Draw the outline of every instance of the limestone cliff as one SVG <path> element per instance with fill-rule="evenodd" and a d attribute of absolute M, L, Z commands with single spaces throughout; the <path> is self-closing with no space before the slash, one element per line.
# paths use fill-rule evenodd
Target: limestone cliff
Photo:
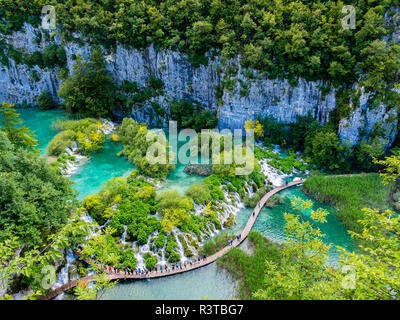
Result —
<path fill-rule="evenodd" d="M 310 114 L 323 123 L 328 122 L 330 112 L 336 108 L 335 90 L 323 95 L 324 82 L 309 82 L 299 78 L 297 86 L 291 86 L 288 80 L 272 80 L 251 69 L 252 77 L 245 76 L 250 70 L 242 70 L 239 56 L 228 64 L 238 69 L 234 76 L 226 74 L 226 67 L 222 67 L 218 59 L 211 59 L 207 66 L 194 67 L 190 61 L 182 54 L 171 50 L 156 50 L 151 46 L 142 51 L 118 45 L 115 52 L 109 52 L 107 58 L 109 70 L 118 83 L 125 80 L 137 82 L 139 86 L 144 86 L 151 75 L 162 80 L 164 84 L 163 95 L 151 99 L 167 111 L 170 100 L 183 98 L 198 102 L 207 108 L 218 111 L 220 128 L 241 128 L 246 120 L 258 116 L 270 116 L 286 123 L 294 122 L 297 116 Z M 40 79 L 33 79 L 31 70 L 25 65 L 18 65 L 10 58 L 8 66 L 0 66 L 0 100 L 18 104 L 28 103 L 35 104 L 37 96 L 44 90 L 49 90 L 58 101 L 57 93 L 61 82 L 57 77 L 58 70 L 33 68 Z M 342 140 L 347 140 L 354 144 L 358 142 L 362 131 L 369 133 L 377 124 L 384 124 L 385 144 L 390 145 L 394 140 L 397 133 L 397 123 L 398 115 L 396 110 L 387 111 L 385 105 L 369 110 L 368 105 L 368 96 L 363 94 L 360 99 L 360 107 L 354 109 L 348 118 L 340 120 L 339 133 Z M 28 53 L 42 50 L 48 44 L 44 39 L 38 44 L 34 41 L 37 30 L 26 24 L 23 30 L 5 38 L 7 43 Z M 51 40 L 63 45 L 66 50 L 70 72 L 74 63 L 74 56 L 79 53 L 85 58 L 90 54 L 90 45 L 79 45 L 74 42 L 64 43 L 58 34 Z M 156 125 L 166 121 L 156 116 L 149 101 L 139 109 L 132 110 L 132 115 L 135 119 Z M 216 97 L 217 88 L 221 86 L 221 82 L 230 78 L 234 84 L 230 90 L 223 88 L 221 100 Z"/>

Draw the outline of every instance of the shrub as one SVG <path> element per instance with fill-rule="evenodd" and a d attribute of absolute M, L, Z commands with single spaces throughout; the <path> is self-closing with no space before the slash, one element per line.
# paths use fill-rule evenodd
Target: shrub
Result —
<path fill-rule="evenodd" d="M 137 260 L 134 255 L 135 253 L 133 249 L 131 248 L 124 250 L 120 253 L 119 261 L 120 259 L 120 268 L 123 267 L 128 267 L 132 269 L 135 269 L 137 264 Z"/>
<path fill-rule="evenodd" d="M 203 183 L 198 183 L 200 184 L 195 184 L 188 188 L 185 193 L 188 197 L 192 198 L 195 203 L 198 204 L 205 204 L 211 200 L 211 196 L 210 191 L 207 185 Z"/>
<path fill-rule="evenodd" d="M 38 107 L 42 110 L 47 110 L 52 109 L 56 107 L 56 103 L 55 103 L 51 94 L 48 90 L 44 90 L 38 97 Z"/>
<path fill-rule="evenodd" d="M 210 239 L 206 241 L 201 249 L 201 253 L 206 255 L 209 256 L 219 251 L 228 245 L 228 241 L 234 238 L 234 235 L 230 233 L 224 232 L 219 234 L 212 239 Z"/>
<path fill-rule="evenodd" d="M 202 129 L 212 129 L 216 127 L 218 123 L 218 119 L 216 113 L 209 110 L 204 110 L 199 103 L 195 104 L 187 100 L 183 100 L 177 101 L 176 100 L 171 103 L 170 110 L 171 119 L 177 121 L 178 128 L 189 128 L 193 129 L 199 133 Z"/>
<path fill-rule="evenodd" d="M 54 137 L 51 141 L 48 146 L 48 155 L 53 156 L 58 156 L 62 153 L 65 152 L 66 148 L 72 147 L 74 140 L 75 142 L 76 135 L 74 131 L 70 130 L 66 130 L 66 131 L 61 132 Z"/>
<path fill-rule="evenodd" d="M 146 269 L 150 270 L 154 269 L 157 263 L 157 257 L 149 253 L 146 253 L 145 256 L 145 263 Z"/>

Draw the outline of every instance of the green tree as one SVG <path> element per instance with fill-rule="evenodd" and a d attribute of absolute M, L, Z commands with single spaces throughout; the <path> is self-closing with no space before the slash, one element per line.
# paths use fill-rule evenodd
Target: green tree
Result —
<path fill-rule="evenodd" d="M 313 136 L 308 138 L 308 149 L 305 150 L 311 157 L 313 162 L 320 168 L 326 169 L 330 171 L 334 171 L 340 169 L 344 160 L 343 158 L 345 146 L 340 145 L 340 141 L 338 135 L 334 131 L 330 130 L 323 129 L 321 130 L 317 130 Z"/>
<path fill-rule="evenodd" d="M 65 100 L 66 108 L 69 112 L 100 117 L 109 115 L 114 106 L 114 85 L 111 77 L 106 68 L 106 62 L 100 47 L 96 46 L 92 50 L 89 61 L 84 62 L 79 54 L 73 68 L 74 72 L 61 85 L 59 93 L 60 97 Z"/>
<path fill-rule="evenodd" d="M 115 286 L 115 282 L 112 282 L 105 271 L 107 265 L 116 265 L 119 260 L 119 251 L 116 245 L 115 239 L 111 236 L 115 231 L 107 226 L 103 232 L 99 234 L 91 235 L 90 240 L 85 243 L 84 247 L 81 251 L 81 257 L 90 261 L 90 266 L 93 271 L 95 271 L 93 278 L 94 285 L 89 287 L 88 283 L 81 280 L 74 291 L 79 300 L 93 300 L 91 299 L 99 300 L 105 292 Z M 93 255 L 96 258 L 92 258 Z"/>
<path fill-rule="evenodd" d="M 340 262 L 342 266 L 347 266 L 336 275 L 337 279 L 336 283 L 331 283 L 330 291 L 335 293 L 336 298 L 340 293 L 340 298 L 356 300 L 388 300 L 399 299 L 397 294 L 400 289 L 400 217 L 394 212 L 390 210 L 383 211 L 365 208 L 363 211 L 363 217 L 359 222 L 363 227 L 363 231 L 359 233 L 354 232 L 350 232 L 353 238 L 365 244 L 360 246 L 362 253 L 346 252 L 343 248 Z"/>
<path fill-rule="evenodd" d="M 27 150 L 36 152 L 37 151 L 36 147 L 38 144 L 34 134 L 24 125 L 22 119 L 20 119 L 20 114 L 18 114 L 11 104 L 6 103 L 2 103 L 0 113 L 2 116 L 1 122 L 3 126 L 2 126 L 0 130 L 4 132 L 11 143 L 18 147 L 26 148 Z"/>
<path fill-rule="evenodd" d="M 141 173 L 152 177 L 163 178 L 167 175 L 169 171 L 175 167 L 170 161 L 172 152 L 169 151 L 168 141 L 163 133 L 157 134 L 153 131 L 147 129 L 147 125 L 136 123 L 132 118 L 124 118 L 120 127 L 118 133 L 124 146 L 122 153 L 139 169 Z M 150 163 L 149 159 L 154 160 L 154 162 Z M 149 152 L 153 150 L 155 152 Z"/>
<path fill-rule="evenodd" d="M 189 128 L 199 132 L 203 129 L 213 129 L 217 126 L 218 122 L 216 113 L 209 110 L 204 110 L 199 103 L 193 103 L 187 100 L 174 100 L 170 106 L 170 113 L 171 119 L 177 121 L 177 125 L 178 129 Z"/>
<path fill-rule="evenodd" d="M 38 107 L 43 110 L 47 110 L 52 109 L 56 107 L 56 103 L 55 103 L 51 94 L 48 90 L 44 90 L 38 97 Z"/>
<path fill-rule="evenodd" d="M 393 155 L 389 157 L 385 157 L 384 161 L 373 158 L 373 163 L 383 166 L 385 168 L 381 172 L 380 176 L 383 178 L 383 183 L 390 186 L 390 190 L 388 194 L 388 199 L 389 203 L 393 203 L 397 199 L 394 199 L 395 194 L 400 190 L 400 150 L 397 155 Z"/>
<path fill-rule="evenodd" d="M 27 295 L 23 299 L 34 299 L 39 296 L 45 294 L 46 288 L 43 284 L 50 285 L 54 284 L 56 280 L 56 274 L 47 278 L 46 272 L 42 272 L 49 267 L 55 271 L 54 265 L 62 263 L 64 258 L 62 253 L 66 248 L 70 247 L 74 244 L 82 242 L 89 233 L 89 225 L 82 220 L 80 211 L 75 211 L 69 218 L 68 222 L 59 230 L 46 238 L 45 245 L 40 247 L 30 247 L 26 246 L 21 251 L 21 241 L 16 237 L 12 236 L 0 242 L 0 265 L 1 269 L 0 276 L 0 283 L 7 282 L 7 287 L 10 293 L 14 293 L 13 289 L 19 291 L 28 287 L 32 291 Z M 6 299 L 12 297 L 5 295 Z"/>
<path fill-rule="evenodd" d="M 0 131 L 0 208 L 0 226 L 0 241 L 16 235 L 27 246 L 41 245 L 48 236 L 61 228 L 66 222 L 68 217 L 75 208 L 74 198 L 75 194 L 72 189 L 70 181 L 57 173 L 42 159 L 38 155 L 16 147 L 12 145 L 4 133 Z"/>
<path fill-rule="evenodd" d="M 198 183 L 200 184 L 195 184 L 191 186 L 187 189 L 185 193 L 188 197 L 192 198 L 195 203 L 198 204 L 205 204 L 210 201 L 211 201 L 211 195 L 208 186 L 203 183 Z"/>
<path fill-rule="evenodd" d="M 305 220 L 303 215 L 309 213 L 312 221 L 321 223 L 325 223 L 328 212 L 324 209 L 312 210 L 313 202 L 304 200 L 295 197 L 292 201 L 292 208 L 297 214 L 284 213 L 286 223 L 285 230 L 288 240 L 284 244 L 282 250 L 282 260 L 279 265 L 271 261 L 266 261 L 265 270 L 265 277 L 263 288 L 255 293 L 254 297 L 260 299 L 304 299 L 321 298 L 315 295 L 315 288 L 321 280 L 326 282 L 332 271 L 326 264 L 327 254 L 330 247 L 322 242 L 324 236 L 318 227 L 313 222 Z"/>

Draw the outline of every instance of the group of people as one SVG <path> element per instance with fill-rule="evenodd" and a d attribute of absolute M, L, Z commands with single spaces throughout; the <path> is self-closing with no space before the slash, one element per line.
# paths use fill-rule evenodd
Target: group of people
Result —
<path fill-rule="evenodd" d="M 105 268 L 108 273 L 112 273 L 119 274 L 123 272 L 126 275 L 141 275 L 143 276 L 148 275 L 154 271 L 155 273 L 159 272 L 161 273 L 165 272 L 169 272 L 177 270 L 182 270 L 188 267 L 189 265 L 192 266 L 201 262 L 201 260 L 206 261 L 207 259 L 206 255 L 204 255 L 202 259 L 199 256 L 197 259 L 186 261 L 182 264 L 182 263 L 171 264 L 170 266 L 166 265 L 157 267 L 157 266 L 153 269 L 147 270 L 145 267 L 141 268 L 136 268 L 134 271 L 133 268 L 125 267 L 121 269 L 116 267 L 117 266 L 111 267 L 113 266 L 106 266 Z"/>
<path fill-rule="evenodd" d="M 242 235 L 240 234 L 236 236 L 236 239 L 239 243 L 241 239 L 241 237 Z M 232 246 L 233 245 L 233 241 L 235 240 L 232 239 L 228 241 L 228 246 Z"/>

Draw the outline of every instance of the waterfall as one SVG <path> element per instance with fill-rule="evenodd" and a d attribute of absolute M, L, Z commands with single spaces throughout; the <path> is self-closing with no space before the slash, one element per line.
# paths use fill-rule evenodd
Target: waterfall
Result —
<path fill-rule="evenodd" d="M 101 118 L 102 123 L 102 127 L 99 129 L 106 135 L 108 135 L 115 131 L 116 127 L 114 123 L 110 121 L 106 120 L 108 119 Z"/>
<path fill-rule="evenodd" d="M 99 232 L 100 231 L 105 228 L 110 221 L 110 219 L 108 219 L 105 223 L 104 225 L 98 227 Z"/>
<path fill-rule="evenodd" d="M 246 180 L 245 186 L 245 190 L 249 197 L 252 197 L 254 195 L 253 188 L 252 186 L 249 186 L 247 181 Z"/>
<path fill-rule="evenodd" d="M 140 248 L 139 250 L 136 250 L 136 242 L 134 242 L 132 247 L 135 252 L 135 254 L 134 255 L 137 260 L 137 268 L 139 268 L 143 269 L 144 266 L 144 264 L 145 266 L 143 257 L 140 252 Z"/>
<path fill-rule="evenodd" d="M 193 203 L 195 212 L 195 215 L 199 215 L 205 210 L 206 206 L 201 204 L 197 205 L 198 204 Z"/>
<path fill-rule="evenodd" d="M 150 252 L 150 244 L 152 235 L 151 237 L 151 234 L 148 238 L 147 243 L 140 248 L 140 251 L 144 253 L 149 252 Z"/>
<path fill-rule="evenodd" d="M 184 253 L 184 249 L 183 246 L 178 237 L 179 233 L 180 235 L 181 233 L 177 228 L 175 234 L 175 239 L 177 244 L 179 253 L 181 258 L 180 262 L 182 262 L 182 263 L 188 260 Z"/>
<path fill-rule="evenodd" d="M 121 237 L 121 242 L 122 244 L 126 244 L 125 238 L 126 240 L 127 230 L 128 226 L 126 225 L 124 225 L 124 232 Z"/>
<path fill-rule="evenodd" d="M 66 148 L 65 152 L 66 154 L 75 158 L 75 161 L 67 160 L 66 164 L 67 168 L 58 168 L 60 169 L 63 176 L 69 177 L 75 173 L 78 169 L 79 165 L 82 160 L 87 159 L 86 157 L 79 154 L 78 150 L 78 146 L 76 141 L 74 141 L 72 147 L 70 148 Z"/>
<path fill-rule="evenodd" d="M 57 282 L 53 285 L 53 289 L 59 288 L 60 287 L 67 283 L 70 279 L 69 278 L 69 269 L 73 262 L 78 259 L 74 256 L 74 255 L 72 251 L 68 248 L 66 251 L 66 263 L 64 267 L 62 268 L 57 277 Z M 56 300 L 62 299 L 64 293 L 63 293 L 56 297 Z"/>
<path fill-rule="evenodd" d="M 197 249 L 191 245 L 186 234 L 182 233 L 182 235 L 184 238 L 188 247 L 192 252 L 195 255 L 199 254 L 198 253 Z"/>
<path fill-rule="evenodd" d="M 261 172 L 266 176 L 268 180 L 273 186 L 278 187 L 283 185 L 284 183 L 284 178 L 290 176 L 279 171 L 270 165 L 269 166 L 268 161 L 267 159 L 263 159 L 259 161 L 259 163 L 261 167 Z"/>

